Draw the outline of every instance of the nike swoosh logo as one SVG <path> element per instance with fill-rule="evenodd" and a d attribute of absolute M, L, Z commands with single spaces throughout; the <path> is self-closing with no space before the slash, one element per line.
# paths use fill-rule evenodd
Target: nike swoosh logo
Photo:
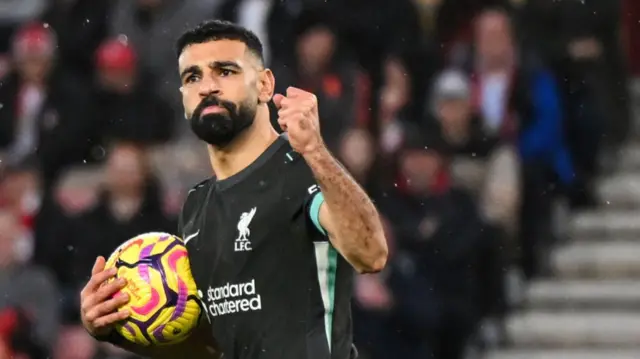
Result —
<path fill-rule="evenodd" d="M 189 241 L 197 236 L 198 236 L 198 235 L 200 231 L 198 229 L 198 231 L 188 236 L 184 239 L 184 243 L 187 244 Z"/>

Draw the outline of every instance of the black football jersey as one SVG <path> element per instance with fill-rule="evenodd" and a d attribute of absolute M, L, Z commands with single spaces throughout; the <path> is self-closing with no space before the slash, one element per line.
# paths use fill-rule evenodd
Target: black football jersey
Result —
<path fill-rule="evenodd" d="M 280 136 L 254 163 L 232 177 L 223 180 L 209 179 L 199 184 L 189 192 L 181 214 L 179 232 L 187 245 L 193 274 L 208 322 L 225 359 L 348 359 L 352 354 L 352 328 L 350 306 L 353 272 L 351 267 L 332 246 L 319 222 L 319 208 L 324 199 L 310 169 L 302 157 L 293 150 L 285 136 Z"/>

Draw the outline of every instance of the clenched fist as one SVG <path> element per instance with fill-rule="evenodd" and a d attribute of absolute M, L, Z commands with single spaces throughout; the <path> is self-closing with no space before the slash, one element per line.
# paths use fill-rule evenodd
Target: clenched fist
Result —
<path fill-rule="evenodd" d="M 317 99 L 315 95 L 300 89 L 293 87 L 287 87 L 286 96 L 279 94 L 274 95 L 273 100 L 278 110 L 278 122 L 283 131 L 287 132 L 291 145 L 295 151 L 303 155 L 317 150 L 324 146 L 320 131 Z"/>
<path fill-rule="evenodd" d="M 92 270 L 92 276 L 81 292 L 81 318 L 84 326 L 92 336 L 107 336 L 113 328 L 113 324 L 127 318 L 130 314 L 127 310 L 121 311 L 117 311 L 117 309 L 128 302 L 129 298 L 127 294 L 120 294 L 114 297 L 115 294 L 126 285 L 125 279 L 120 279 L 107 283 L 107 281 L 116 275 L 116 269 L 112 268 L 104 270 L 106 260 L 102 257 L 98 257 Z"/>

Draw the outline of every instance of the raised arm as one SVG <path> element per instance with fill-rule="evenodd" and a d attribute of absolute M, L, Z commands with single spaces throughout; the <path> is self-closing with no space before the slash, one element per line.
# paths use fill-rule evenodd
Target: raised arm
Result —
<path fill-rule="evenodd" d="M 274 95 L 274 101 L 279 110 L 278 121 L 283 130 L 287 131 L 292 147 L 301 154 L 311 169 L 322 192 L 315 200 L 317 202 L 319 222 L 326 230 L 332 244 L 358 272 L 378 272 L 386 265 L 388 249 L 382 225 L 377 211 L 372 202 L 364 191 L 329 152 L 321 138 L 316 96 L 310 93 L 296 88 L 288 87 L 286 96 Z"/>
<path fill-rule="evenodd" d="M 388 251 L 387 244 L 380 218 L 376 208 L 366 193 L 344 169 L 325 147 L 321 147 L 316 151 L 305 154 L 304 158 L 309 165 L 322 191 L 318 200 L 319 204 L 319 224 L 325 229 L 332 244 L 359 273 L 374 273 L 383 269 L 386 263 Z"/>

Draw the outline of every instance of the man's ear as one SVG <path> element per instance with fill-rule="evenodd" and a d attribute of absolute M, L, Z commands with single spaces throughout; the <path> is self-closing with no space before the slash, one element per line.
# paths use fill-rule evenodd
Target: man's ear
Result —
<path fill-rule="evenodd" d="M 259 90 L 258 97 L 259 103 L 268 103 L 272 98 L 274 93 L 275 87 L 275 78 L 272 71 L 269 69 L 265 69 L 259 73 L 258 84 L 258 92 Z"/>

